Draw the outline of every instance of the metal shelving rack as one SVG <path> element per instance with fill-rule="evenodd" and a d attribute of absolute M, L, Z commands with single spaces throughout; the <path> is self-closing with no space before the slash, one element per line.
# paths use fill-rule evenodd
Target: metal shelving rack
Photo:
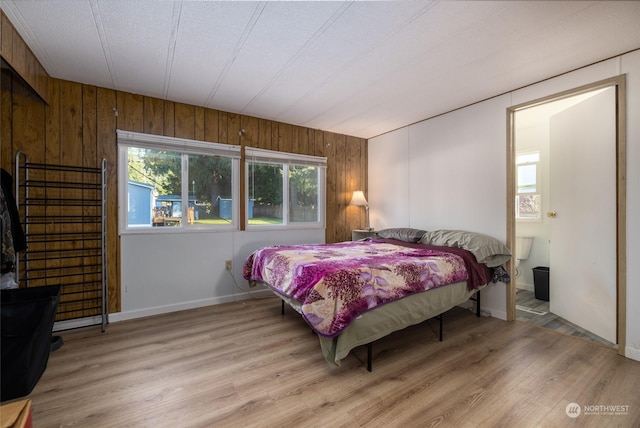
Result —
<path fill-rule="evenodd" d="M 18 281 L 28 287 L 51 285 L 61 285 L 61 293 L 56 319 L 56 330 L 101 324 L 103 333 L 108 323 L 108 305 L 106 235 L 106 162 L 103 158 L 99 168 L 46 164 L 29 162 L 28 155 L 19 151 L 16 155 L 15 188 L 16 200 L 27 241 L 27 249 L 16 257 L 16 274 Z"/>

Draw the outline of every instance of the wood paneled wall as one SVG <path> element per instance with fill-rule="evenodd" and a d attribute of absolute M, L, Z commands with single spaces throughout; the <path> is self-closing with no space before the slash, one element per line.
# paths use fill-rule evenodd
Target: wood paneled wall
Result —
<path fill-rule="evenodd" d="M 367 141 L 363 139 L 254 117 L 231 113 L 51 78 L 47 78 L 48 104 L 43 103 L 25 81 L 7 69 L 3 69 L 0 137 L 2 144 L 0 156 L 2 168 L 14 171 L 14 154 L 20 150 L 28 154 L 30 161 L 93 167 L 99 167 L 102 158 L 107 159 L 108 177 L 108 208 L 109 312 L 120 312 L 119 237 L 117 233 L 117 129 L 167 136 L 253 147 L 327 157 L 326 242 L 350 241 L 351 231 L 365 225 L 365 212 L 361 208 L 347 206 L 354 189 L 367 190 Z M 32 54 L 24 44 L 25 53 L 19 54 L 13 49 L 13 55 L 27 57 Z M 11 25 L 3 14 L 2 33 Z M 11 65 L 10 58 L 2 57 Z"/>
<path fill-rule="evenodd" d="M 44 68 L 31 51 L 3 11 L 0 9 L 0 55 L 11 65 L 18 75 L 22 77 L 45 102 L 48 102 L 49 90 L 49 77 Z"/>

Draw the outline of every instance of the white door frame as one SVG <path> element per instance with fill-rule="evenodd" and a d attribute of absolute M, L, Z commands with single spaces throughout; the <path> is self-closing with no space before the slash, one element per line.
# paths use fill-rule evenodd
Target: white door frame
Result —
<path fill-rule="evenodd" d="M 626 347 L 626 74 L 603 80 L 507 108 L 507 245 L 515 255 L 516 230 L 515 219 L 515 198 L 516 194 L 515 171 L 515 113 L 520 110 L 599 89 L 615 86 L 616 92 L 616 224 L 617 234 L 616 238 L 617 260 L 616 264 L 617 320 L 617 327 L 616 332 L 618 353 L 624 356 L 624 351 Z M 507 268 L 512 279 L 507 287 L 507 320 L 511 321 L 515 320 L 516 291 L 515 282 L 515 264 L 512 259 L 508 264 Z"/>

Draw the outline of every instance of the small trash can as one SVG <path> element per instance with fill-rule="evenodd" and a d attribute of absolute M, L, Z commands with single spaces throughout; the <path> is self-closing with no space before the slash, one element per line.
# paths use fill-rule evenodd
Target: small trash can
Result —
<path fill-rule="evenodd" d="M 0 344 L 1 356 L 1 377 L 0 402 L 28 395 L 33 389 L 45 370 L 50 355 L 52 340 L 52 331 L 62 286 L 56 285 L 25 288 L 7 289 L 1 290 L 1 302 L 0 320 L 1 340 Z"/>
<path fill-rule="evenodd" d="M 533 268 L 534 288 L 534 294 L 536 299 L 540 300 L 549 301 L 549 267 L 538 266 Z"/>

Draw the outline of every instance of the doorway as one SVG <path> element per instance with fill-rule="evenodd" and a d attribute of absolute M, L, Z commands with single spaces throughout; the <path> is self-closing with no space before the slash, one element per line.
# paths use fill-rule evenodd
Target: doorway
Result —
<path fill-rule="evenodd" d="M 548 323 L 561 331 L 581 337 L 585 336 L 580 330 L 592 331 L 604 339 L 603 344 L 617 344 L 620 353 L 624 351 L 625 309 L 625 194 L 624 75 L 509 108 L 508 111 L 508 243 L 514 255 L 510 268 L 512 280 L 508 286 L 507 313 L 509 320 L 515 320 L 523 306 L 532 310 L 524 316 L 543 323 L 558 315 L 559 320 Z M 582 189 L 601 185 L 597 178 L 598 173 L 604 174 L 611 188 L 603 188 L 597 203 L 575 210 L 579 203 L 566 203 L 580 195 Z M 611 244 L 601 250 L 607 254 L 595 262 L 588 258 L 593 256 L 584 250 L 599 239 L 593 231 L 602 234 L 599 241 L 607 240 Z M 579 133 L 606 115 L 610 115 L 610 130 L 601 133 L 609 138 L 587 143 L 593 133 L 609 126 L 605 120 L 603 125 L 593 125 L 590 131 Z M 590 120 L 578 115 L 591 113 L 590 106 L 609 105 L 608 113 L 596 112 Z M 589 150 L 562 149 L 562 143 L 573 139 Z M 593 156 L 596 141 L 603 141 L 600 155 Z M 527 300 L 527 305 L 519 305 L 517 295 Z M 559 168 L 556 162 L 564 157 L 565 167 Z M 536 316 L 536 310 L 549 313 L 544 316 Z M 609 309 L 602 309 L 608 299 Z M 607 155 L 608 161 L 598 163 Z M 598 270 L 592 271 L 593 265 L 598 265 Z M 529 249 L 528 257 L 522 253 Z M 608 162 L 608 169 L 601 166 Z M 544 282 L 546 269 L 546 291 Z M 562 326 L 564 320 L 571 321 Z M 578 328 L 571 332 L 571 326 Z M 604 313 L 599 319 L 595 316 Z"/>

